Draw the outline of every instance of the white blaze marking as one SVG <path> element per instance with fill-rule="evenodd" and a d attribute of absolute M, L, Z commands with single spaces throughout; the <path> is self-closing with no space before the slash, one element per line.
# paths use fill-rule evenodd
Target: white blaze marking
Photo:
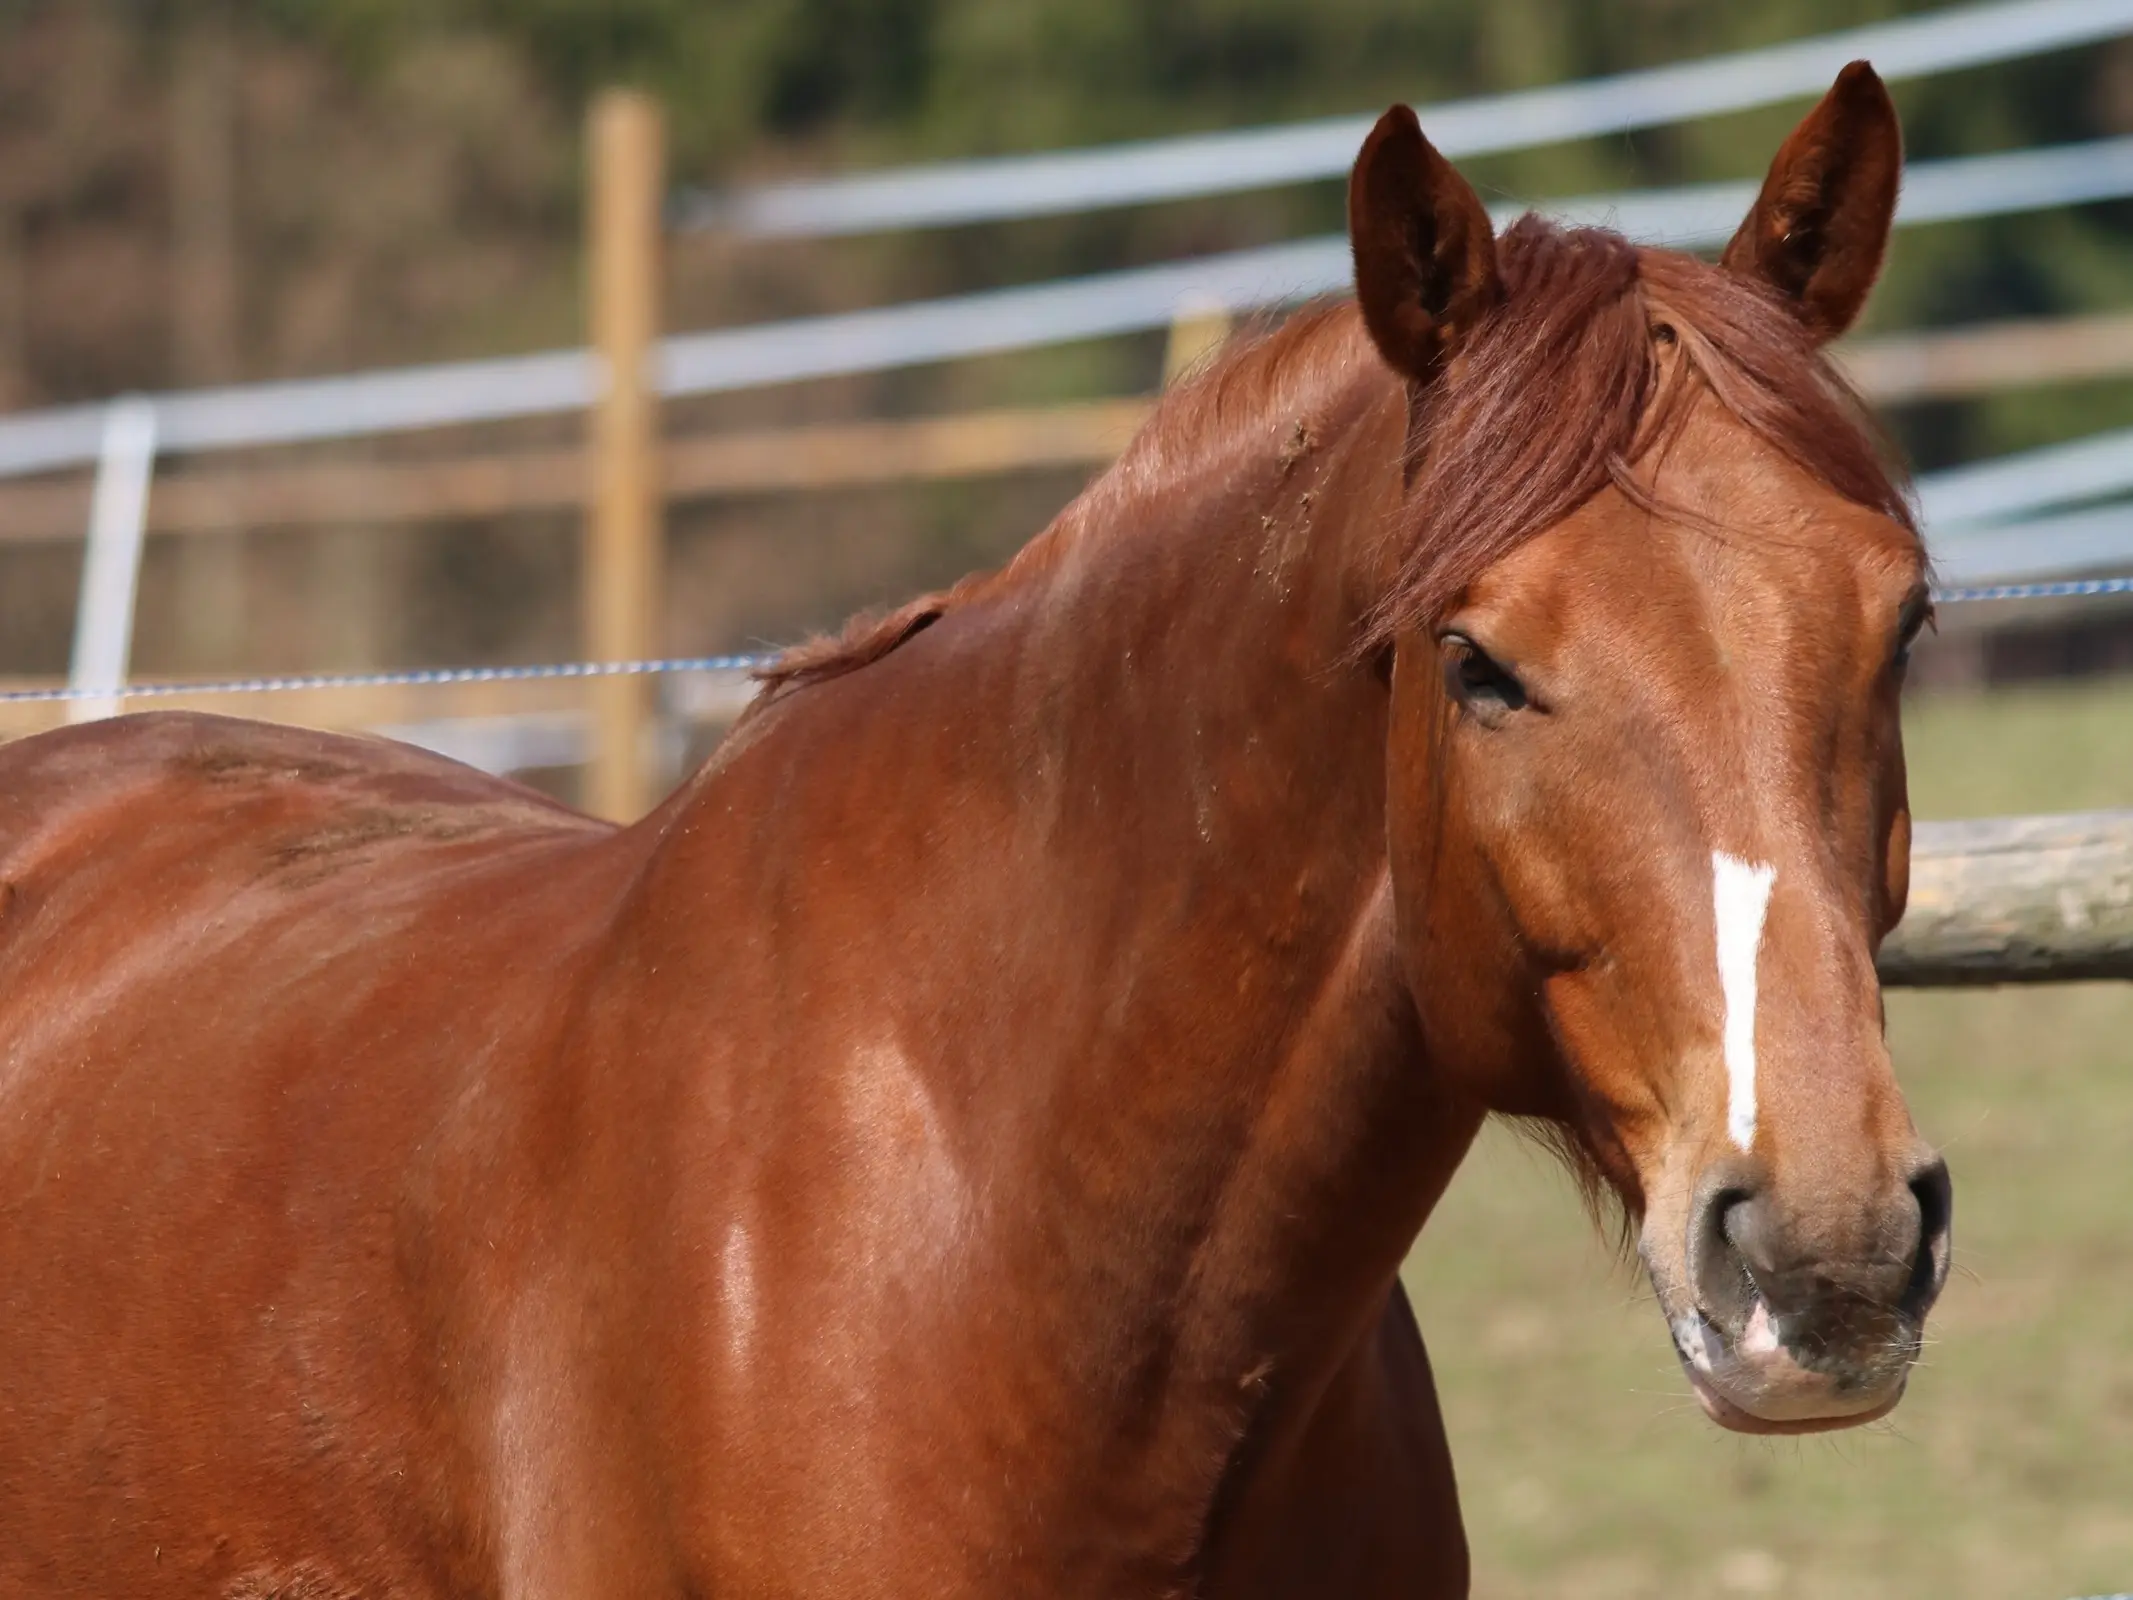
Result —
<path fill-rule="evenodd" d="M 1735 1145 L 1745 1153 L 1753 1144 L 1757 1120 L 1755 1034 L 1758 959 L 1765 917 L 1775 876 L 1775 867 L 1745 862 L 1722 852 L 1713 852 L 1717 958 L 1724 1002 L 1723 1055 L 1729 1079 L 1728 1130 Z"/>

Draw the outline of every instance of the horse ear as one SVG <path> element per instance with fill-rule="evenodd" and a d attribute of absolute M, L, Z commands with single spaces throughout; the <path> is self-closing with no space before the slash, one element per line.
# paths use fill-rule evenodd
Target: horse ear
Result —
<path fill-rule="evenodd" d="M 1365 325 L 1386 362 L 1410 380 L 1424 384 L 1437 373 L 1462 337 L 1502 298 L 1493 231 L 1488 214 L 1469 185 L 1423 135 L 1413 110 L 1399 105 L 1384 114 L 1364 142 L 1353 169 L 1348 205 L 1357 294 Z"/>
<path fill-rule="evenodd" d="M 1770 285 L 1785 299 L 1818 342 L 1837 337 L 1855 322 L 1879 273 L 1895 211 L 1902 166 L 1902 134 L 1895 109 L 1882 81 L 1867 62 L 1854 60 L 1780 148 L 1753 208 L 1721 257 L 1725 268 Z"/>

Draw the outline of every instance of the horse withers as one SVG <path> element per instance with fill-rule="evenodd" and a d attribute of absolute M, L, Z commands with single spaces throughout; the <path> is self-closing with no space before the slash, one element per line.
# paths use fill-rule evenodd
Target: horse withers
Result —
<path fill-rule="evenodd" d="M 1880 264 L 1899 183 L 1899 133 L 1883 87 L 1858 64 L 1794 132 L 1718 264 L 1527 219 L 1503 234 L 1402 109 L 1369 136 L 1350 191 L 1358 296 L 1233 345 L 1169 393 L 1128 453 L 1005 568 L 789 656 L 712 763 L 645 820 L 619 831 L 419 751 L 208 717 L 129 717 L 20 741 L 0 760 L 0 1592 L 276 1600 L 647 1595 L 1459 1595 L 1468 1573 L 1453 1476 L 1425 1353 L 1395 1272 L 1489 1112 L 1536 1118 L 1631 1219 L 1689 1385 L 1721 1424 L 1772 1433 L 1863 1422 L 1896 1404 L 1948 1261 L 1949 1182 L 1907 1117 L 1883 1042 L 1873 952 L 1903 911 L 1909 833 L 1897 708 L 1906 649 L 1927 618 L 1922 547 L 1873 435 L 1819 350 L 1854 320 Z"/>

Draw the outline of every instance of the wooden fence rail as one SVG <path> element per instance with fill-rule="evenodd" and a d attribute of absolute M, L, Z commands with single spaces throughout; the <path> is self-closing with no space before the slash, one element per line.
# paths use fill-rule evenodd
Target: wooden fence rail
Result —
<path fill-rule="evenodd" d="M 1884 985 L 1907 987 L 1942 987 L 2133 978 L 2133 810 L 1917 824 L 1914 840 L 1910 904 L 1904 921 L 1882 948 L 1879 965 Z"/>

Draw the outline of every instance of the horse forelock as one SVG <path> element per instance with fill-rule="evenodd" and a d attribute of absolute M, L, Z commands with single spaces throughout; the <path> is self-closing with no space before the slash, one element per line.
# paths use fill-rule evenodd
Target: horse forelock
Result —
<path fill-rule="evenodd" d="M 1866 408 L 1799 319 L 1764 287 L 1685 253 L 1635 246 L 1613 230 L 1560 227 L 1528 215 L 1498 241 L 1505 296 L 1417 403 L 1409 466 L 1414 482 L 1397 529 L 1396 577 L 1370 618 L 1365 647 L 1437 620 L 1481 573 L 1613 484 L 1663 514 L 1635 478 L 1636 463 L 1674 438 L 1694 392 L 1709 392 L 1742 424 L 1822 484 L 1916 532 L 1906 481 Z M 1680 341 L 1688 379 L 1659 393 L 1655 330 L 1663 324 Z"/>

